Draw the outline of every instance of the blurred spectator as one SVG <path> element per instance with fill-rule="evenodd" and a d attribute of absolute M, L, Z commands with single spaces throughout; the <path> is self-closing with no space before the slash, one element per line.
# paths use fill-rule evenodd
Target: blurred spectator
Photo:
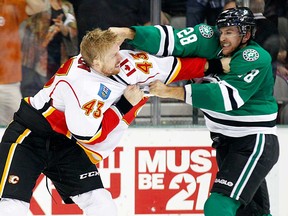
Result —
<path fill-rule="evenodd" d="M 269 52 L 272 58 L 272 67 L 274 79 L 275 80 L 276 73 L 277 69 L 277 57 L 280 47 L 279 34 L 277 26 L 263 15 L 265 4 L 264 0 L 250 0 L 249 2 L 249 6 L 255 17 L 256 25 L 256 31 L 255 38 L 254 40 L 266 50 Z"/>
<path fill-rule="evenodd" d="M 288 72 L 287 67 L 288 69 L 287 58 L 287 48 L 288 50 L 287 42 L 286 38 L 282 35 L 280 35 L 280 50 L 278 54 L 278 65 L 277 70 L 276 79 L 274 87 L 274 95 L 277 101 L 278 105 L 278 110 L 277 123 L 280 124 L 288 124 Z"/>
<path fill-rule="evenodd" d="M 278 53 L 277 60 L 278 58 L 277 74 L 281 76 L 286 80 L 288 81 L 288 71 L 287 66 L 288 68 L 287 59 L 287 51 L 288 49 L 287 40 L 284 36 L 280 35 L 280 49 Z"/>
<path fill-rule="evenodd" d="M 237 0 L 227 0 L 225 3 L 224 8 L 223 6 L 223 10 L 225 10 L 231 8 L 235 8 L 236 6 L 240 6 L 237 4 L 239 3 L 235 1 Z"/>
<path fill-rule="evenodd" d="M 6 0 L 0 2 L 0 45 L 1 49 L 0 54 L 0 102 L 0 125 L 5 126 L 11 121 L 14 113 L 18 108 L 20 103 L 21 97 L 20 86 L 20 82 L 22 78 L 21 71 L 21 53 L 20 51 L 21 43 L 19 35 L 19 30 L 21 22 L 26 19 L 30 15 L 40 12 L 44 8 L 44 4 L 42 0 Z"/>
<path fill-rule="evenodd" d="M 71 38 L 75 37 L 77 33 L 76 28 L 76 22 L 73 8 L 72 4 L 65 0 L 50 0 L 50 22 L 46 36 L 42 44 L 42 48 L 43 47 L 47 46 L 48 57 L 47 70 L 47 77 L 49 78 L 53 76 L 56 71 L 57 71 L 61 64 L 61 43 L 67 38 L 65 37 L 71 37 Z M 75 55 L 79 53 L 77 49 L 74 53 Z M 62 62 L 66 60 L 65 58 Z"/>
<path fill-rule="evenodd" d="M 278 54 L 278 66 L 277 70 L 278 74 L 288 81 L 288 69 L 287 71 L 288 65 L 288 58 L 287 54 L 288 48 L 288 0 L 282 0 L 282 8 L 279 13 L 278 22 L 278 27 L 280 38 L 280 50 Z"/>
<path fill-rule="evenodd" d="M 162 12 L 168 17 L 170 25 L 177 29 L 186 27 L 186 8 L 187 0 L 162 0 L 161 2 Z M 165 24 L 162 19 L 162 23 L 160 24 Z"/>
<path fill-rule="evenodd" d="M 22 27 L 22 61 L 23 79 L 21 85 L 21 92 L 24 97 L 33 95 L 39 91 L 47 81 L 47 80 L 51 78 L 65 60 L 70 57 L 78 54 L 77 31 L 77 27 L 72 4 L 65 0 L 48 0 L 46 10 L 31 17 L 24 22 Z"/>
<path fill-rule="evenodd" d="M 288 0 L 277 0 L 280 1 L 278 11 L 278 18 L 281 17 L 283 17 L 288 18 Z M 278 21 L 279 23 L 279 18 Z"/>
<path fill-rule="evenodd" d="M 226 0 L 187 0 L 187 16 L 186 14 L 187 20 L 187 26 L 194 26 L 198 24 L 206 22 L 209 25 L 215 25 L 215 21 L 218 16 L 222 11 L 225 4 Z"/>
<path fill-rule="evenodd" d="M 283 2 L 283 0 L 265 0 L 265 4 L 264 13 L 263 13 L 265 17 L 271 21 L 278 27 L 278 22 L 279 12 L 284 5 Z"/>
<path fill-rule="evenodd" d="M 75 9 L 78 29 L 78 40 L 80 44 L 82 38 L 86 33 L 86 32 L 94 29 L 95 28 L 107 29 L 112 26 L 117 27 L 129 27 L 133 25 L 145 25 L 150 24 L 150 0 L 121 0 L 123 1 L 115 0 L 69 0 L 73 5 Z M 120 47 L 123 49 L 133 49 L 133 47 L 125 43 Z"/>

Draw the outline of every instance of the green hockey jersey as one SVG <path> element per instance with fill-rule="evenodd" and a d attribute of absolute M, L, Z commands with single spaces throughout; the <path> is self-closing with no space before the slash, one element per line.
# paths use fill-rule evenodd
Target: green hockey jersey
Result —
<path fill-rule="evenodd" d="M 200 84 L 193 84 L 185 86 L 186 94 L 186 102 L 191 104 L 195 107 L 201 108 L 204 114 L 206 125 L 210 131 L 232 137 L 239 137 L 257 133 L 276 134 L 276 120 L 278 108 L 276 101 L 273 96 L 273 92 L 274 82 L 272 73 L 271 60 L 269 53 L 259 46 L 256 42 L 250 41 L 248 45 L 234 53 L 231 59 L 230 66 L 230 71 L 228 74 L 212 75 L 204 78 L 205 82 Z M 214 28 L 203 24 L 193 27 L 180 30 L 175 30 L 171 27 L 164 26 L 133 27 L 136 32 L 135 38 L 131 43 L 139 49 L 144 50 L 159 55 L 194 56 L 199 56 L 207 58 L 215 58 L 221 49 L 218 36 Z"/>

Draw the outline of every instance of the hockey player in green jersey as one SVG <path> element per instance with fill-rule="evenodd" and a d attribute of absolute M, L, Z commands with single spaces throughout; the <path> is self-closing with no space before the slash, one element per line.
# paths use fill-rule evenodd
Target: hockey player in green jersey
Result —
<path fill-rule="evenodd" d="M 211 73 L 202 84 L 190 84 L 183 87 L 168 86 L 156 81 L 150 85 L 150 93 L 163 98 L 173 98 L 181 100 L 203 110 L 207 127 L 211 133 L 212 144 L 217 153 L 217 161 L 219 169 L 209 197 L 205 203 L 204 208 L 204 216 L 234 216 L 239 208 L 244 208 L 248 205 L 253 205 L 253 211 L 246 216 L 271 216 L 268 191 L 265 178 L 277 161 L 279 156 L 279 145 L 276 130 L 277 104 L 273 96 L 273 79 L 270 55 L 256 43 L 252 39 L 255 33 L 255 23 L 253 14 L 248 7 L 224 10 L 217 19 L 217 28 L 201 24 L 194 27 L 178 30 L 165 26 L 133 27 L 129 29 L 113 29 L 128 39 L 134 39 L 130 42 L 137 48 L 159 55 L 194 56 L 201 56 L 209 59 L 225 57 L 231 57 L 230 70 L 228 74 L 221 73 L 222 68 L 217 59 L 209 62 L 209 69 Z"/>

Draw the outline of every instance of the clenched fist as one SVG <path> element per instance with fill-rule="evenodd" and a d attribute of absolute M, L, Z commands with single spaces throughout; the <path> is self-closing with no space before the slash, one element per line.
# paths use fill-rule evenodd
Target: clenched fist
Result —
<path fill-rule="evenodd" d="M 141 90 L 140 89 L 138 85 L 129 85 L 124 91 L 124 96 L 130 103 L 130 104 L 134 106 L 139 103 L 144 96 L 144 92 Z"/>

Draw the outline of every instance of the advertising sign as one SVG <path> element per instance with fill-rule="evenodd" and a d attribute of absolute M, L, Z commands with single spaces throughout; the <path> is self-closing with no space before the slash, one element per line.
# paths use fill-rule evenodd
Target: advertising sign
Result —
<path fill-rule="evenodd" d="M 199 216 L 203 216 L 203 209 L 205 201 L 208 198 L 210 189 L 213 184 L 217 170 L 216 157 L 216 152 L 211 146 L 211 142 L 209 132 L 204 128 L 171 128 L 167 129 L 161 128 L 144 128 L 138 129 L 130 128 L 119 142 L 119 145 L 111 155 L 97 165 L 101 177 L 105 187 L 110 191 L 118 207 L 119 216 Z M 31 202 L 30 211 L 29 215 L 70 216 L 81 216 L 85 214 L 74 204 L 65 205 L 50 180 L 41 174 L 36 184 Z M 270 189 L 271 207 L 273 215 L 280 215 L 280 208 L 283 203 L 280 198 L 279 187 L 283 190 L 287 190 L 286 184 L 279 185 L 287 179 L 287 172 L 281 172 L 282 168 L 287 168 L 283 164 L 284 157 L 280 158 L 277 165 L 268 176 L 268 185 Z M 280 144 L 288 138 L 284 129 L 279 136 Z M 284 151 L 288 152 L 286 147 L 282 146 L 282 156 Z M 93 175 L 93 173 L 89 173 L 86 175 Z"/>

